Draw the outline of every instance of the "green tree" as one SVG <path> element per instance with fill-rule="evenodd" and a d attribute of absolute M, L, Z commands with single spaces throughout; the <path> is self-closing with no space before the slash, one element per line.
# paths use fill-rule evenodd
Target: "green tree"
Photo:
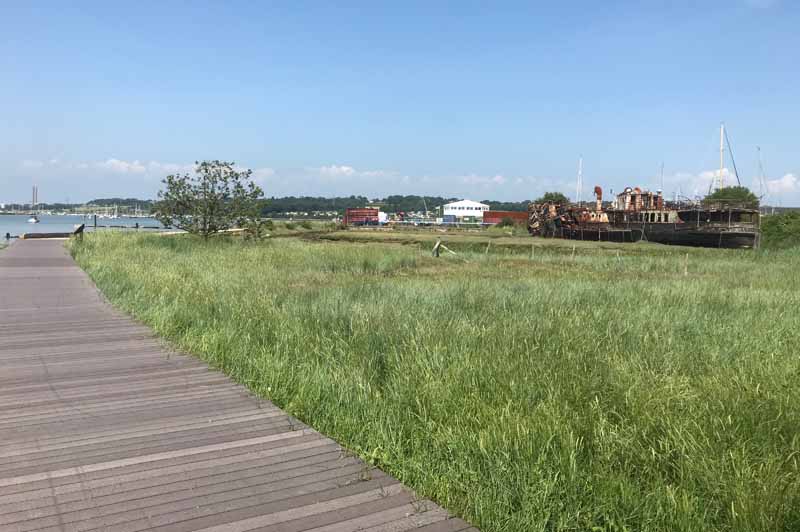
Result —
<path fill-rule="evenodd" d="M 712 193 L 705 197 L 705 201 L 715 201 L 746 203 L 757 203 L 759 198 L 746 187 L 740 186 L 732 186 L 718 189 Z"/>
<path fill-rule="evenodd" d="M 557 192 L 545 192 L 542 196 L 535 201 L 535 203 L 549 203 L 560 204 L 564 205 L 569 203 L 569 199 L 563 193 Z"/>
<path fill-rule="evenodd" d="M 761 244 L 766 249 L 778 249 L 796 247 L 800 247 L 800 211 L 791 211 L 782 214 L 766 215 L 761 218 Z"/>
<path fill-rule="evenodd" d="M 163 181 L 164 189 L 159 192 L 156 207 L 156 218 L 165 226 L 178 228 L 207 238 L 211 235 L 235 227 L 252 227 L 257 224 L 260 202 L 264 192 L 251 180 L 252 170 L 238 170 L 233 162 L 213 161 L 196 162 L 195 175 L 185 174 L 168 175 Z"/>

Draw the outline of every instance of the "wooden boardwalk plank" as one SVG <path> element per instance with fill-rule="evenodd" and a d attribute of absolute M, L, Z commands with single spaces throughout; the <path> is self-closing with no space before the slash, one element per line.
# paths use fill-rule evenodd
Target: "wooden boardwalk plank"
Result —
<path fill-rule="evenodd" d="M 0 253 L 0 531 L 81 532 L 100 531 L 134 532 L 152 530 L 175 532 L 203 530 L 208 532 L 289 531 L 345 532 L 355 530 L 457 532 L 475 529 L 428 501 L 421 501 L 393 478 L 364 464 L 335 443 L 193 358 L 169 351 L 151 331 L 108 305 L 85 274 L 72 262 L 61 241 L 20 241 Z"/>

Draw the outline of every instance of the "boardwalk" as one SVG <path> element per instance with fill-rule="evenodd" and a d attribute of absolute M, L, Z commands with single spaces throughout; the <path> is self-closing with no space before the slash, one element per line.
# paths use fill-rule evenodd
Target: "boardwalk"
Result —
<path fill-rule="evenodd" d="M 247 391 L 194 358 L 170 353 L 143 327 L 105 304 L 88 278 L 66 254 L 60 241 L 21 241 L 0 252 L 0 531 L 80 532 L 85 531 L 133 532 L 142 530 L 227 532 L 262 531 L 399 531 L 412 529 L 433 532 L 474 530 L 430 502 L 421 501 L 386 473 L 368 468 L 329 439 L 298 422 L 268 402 L 254 398 Z"/>

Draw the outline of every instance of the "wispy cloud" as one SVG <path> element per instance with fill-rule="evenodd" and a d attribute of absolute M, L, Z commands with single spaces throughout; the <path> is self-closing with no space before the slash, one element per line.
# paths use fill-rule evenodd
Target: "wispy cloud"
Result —
<path fill-rule="evenodd" d="M 353 178 L 378 178 L 398 175 L 398 173 L 386 170 L 359 170 L 352 166 L 331 164 L 331 165 L 307 169 L 313 173 L 318 173 L 320 177 L 332 179 Z"/>
<path fill-rule="evenodd" d="M 137 160 L 130 162 L 113 158 L 95 164 L 98 168 L 112 172 L 125 174 L 130 173 L 142 174 L 147 172 L 147 167 Z"/>
<path fill-rule="evenodd" d="M 481 200 L 486 199 L 517 200 L 536 198 L 546 191 L 559 191 L 571 197 L 576 193 L 573 178 L 553 178 L 497 172 L 452 174 L 409 174 L 389 169 L 361 168 L 357 165 L 338 162 L 325 165 L 294 168 L 253 167 L 253 177 L 269 196 L 298 195 L 324 196 L 343 195 L 362 195 L 370 197 L 383 197 L 393 194 L 425 194 Z M 40 189 L 64 197 L 67 189 L 64 184 L 69 183 L 69 195 L 76 199 L 79 193 L 89 197 L 123 195 L 153 197 L 161 187 L 161 179 L 169 174 L 194 172 L 194 163 L 170 162 L 137 159 L 129 160 L 114 157 L 95 161 L 69 161 L 57 158 L 21 161 L 17 163 L 16 174 L 40 185 Z M 719 170 L 706 170 L 698 172 L 678 172 L 664 178 L 665 192 L 670 196 L 673 191 L 687 197 L 703 197 L 719 174 Z M 763 192 L 768 195 L 767 200 L 793 204 L 800 200 L 800 174 L 794 172 L 766 180 Z M 733 184 L 736 180 L 726 167 L 722 172 L 727 183 Z M 751 190 L 761 194 L 761 186 L 757 182 L 749 184 Z M 21 179 L 17 194 L 26 193 Z M 629 185 L 648 185 L 640 181 L 632 180 Z M 589 193 L 589 186 L 584 186 L 584 197 Z M 609 190 L 618 188 L 607 181 Z M 239 170 L 246 165 L 237 165 Z"/>
<path fill-rule="evenodd" d="M 705 196 L 709 191 L 713 184 L 718 178 L 720 174 L 720 169 L 703 171 L 698 173 L 686 172 L 678 172 L 664 177 L 665 193 L 671 190 L 682 196 L 691 198 Z M 726 168 L 722 168 L 722 175 L 726 182 L 730 183 L 733 178 L 731 172 Z"/>
<path fill-rule="evenodd" d="M 767 191 L 771 194 L 775 194 L 792 193 L 800 191 L 800 179 L 796 174 L 788 173 L 780 178 L 765 181 L 766 183 Z"/>
<path fill-rule="evenodd" d="M 332 165 L 328 166 L 323 166 L 318 169 L 321 176 L 333 178 L 344 177 L 350 177 L 356 175 L 356 171 L 353 167 L 345 165 Z"/>
<path fill-rule="evenodd" d="M 31 160 L 25 160 L 20 163 L 21 168 L 28 170 L 34 169 L 44 172 L 57 172 L 62 173 L 76 171 L 91 171 L 102 174 L 165 175 L 171 173 L 193 172 L 194 164 L 182 164 L 153 161 L 146 162 L 137 160 L 129 161 L 113 158 L 99 161 L 66 161 L 58 159 L 51 159 L 47 161 Z"/>
<path fill-rule="evenodd" d="M 460 176 L 460 181 L 465 184 L 475 186 L 481 186 L 487 188 L 495 186 L 500 186 L 506 184 L 507 180 L 503 175 L 498 174 L 491 176 L 485 176 L 470 174 L 471 175 Z"/>

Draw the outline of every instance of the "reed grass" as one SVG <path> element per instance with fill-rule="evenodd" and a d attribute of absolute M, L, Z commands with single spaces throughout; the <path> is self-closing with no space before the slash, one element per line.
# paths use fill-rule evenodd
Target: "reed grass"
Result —
<path fill-rule="evenodd" d="M 112 302 L 148 324 L 177 347 L 196 354 L 270 400 L 485 531 L 572 530 L 603 531 L 800 531 L 800 331 L 798 251 L 750 252 L 641 246 L 543 246 L 514 253 L 480 244 L 463 245 L 456 256 L 430 257 L 428 246 L 282 239 L 260 243 L 97 233 L 71 245 L 73 255 Z"/>

